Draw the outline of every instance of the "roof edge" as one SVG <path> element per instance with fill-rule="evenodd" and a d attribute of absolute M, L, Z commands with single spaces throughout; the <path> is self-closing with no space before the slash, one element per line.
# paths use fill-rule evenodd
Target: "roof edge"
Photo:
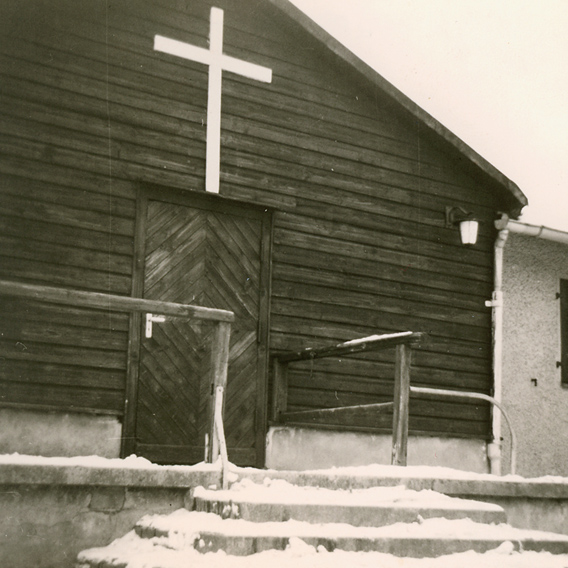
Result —
<path fill-rule="evenodd" d="M 286 14 L 322 43 L 336 55 L 357 70 L 431 130 L 460 152 L 475 166 L 507 190 L 519 204 L 518 211 L 528 204 L 528 199 L 518 186 L 462 140 L 383 77 L 376 71 L 320 26 L 307 15 L 288 0 L 269 0 L 269 2 Z"/>

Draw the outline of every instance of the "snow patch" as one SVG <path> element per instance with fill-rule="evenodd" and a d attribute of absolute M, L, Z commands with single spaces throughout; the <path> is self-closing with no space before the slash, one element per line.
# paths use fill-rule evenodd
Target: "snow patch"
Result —
<path fill-rule="evenodd" d="M 94 455 L 88 456 L 66 457 L 47 457 L 14 453 L 12 454 L 0 454 L 0 465 L 50 466 L 84 467 L 87 468 L 104 468 L 137 469 L 144 470 L 151 469 L 155 470 L 166 469 L 171 469 L 183 471 L 220 471 L 220 462 L 213 464 L 200 463 L 192 466 L 172 465 L 160 465 L 153 463 L 145 458 L 134 455 L 129 456 L 123 459 L 115 458 L 106 458 Z"/>

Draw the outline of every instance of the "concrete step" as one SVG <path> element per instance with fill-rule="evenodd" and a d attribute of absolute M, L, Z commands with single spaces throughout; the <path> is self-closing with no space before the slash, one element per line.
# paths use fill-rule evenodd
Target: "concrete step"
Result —
<path fill-rule="evenodd" d="M 181 557 L 189 555 L 189 551 L 209 552 L 222 551 L 228 555 L 245 556 L 271 550 L 281 551 L 299 541 L 323 553 L 337 550 L 359 552 L 379 552 L 400 557 L 431 558 L 468 551 L 480 553 L 495 549 L 506 543 L 513 551 L 544 551 L 554 554 L 568 554 L 568 536 L 518 529 L 505 525 L 489 525 L 476 523 L 468 519 L 456 520 L 430 519 L 415 523 L 399 523 L 385 527 L 354 527 L 349 525 L 331 523 L 319 525 L 297 521 L 269 523 L 252 523 L 244 520 L 222 519 L 216 514 L 188 511 L 183 509 L 166 516 L 147 516 L 136 525 L 136 533 L 125 536 L 127 546 L 115 543 L 106 548 L 85 551 L 79 555 L 78 565 L 83 567 L 112 568 L 128 566 L 128 562 L 151 544 L 153 551 L 160 549 L 171 558 L 176 551 Z M 160 568 L 160 563 L 151 565 Z"/>
<path fill-rule="evenodd" d="M 295 486 L 283 480 L 268 480 L 261 485 L 245 479 L 225 491 L 216 491 L 197 488 L 194 493 L 194 510 L 215 513 L 225 518 L 242 519 L 254 522 L 284 522 L 292 519 L 314 523 L 345 523 L 355 526 L 385 526 L 400 522 L 408 523 L 427 518 L 468 519 L 481 523 L 503 523 L 507 521 L 505 511 L 498 505 L 463 499 L 452 498 L 430 490 L 414 491 L 401 486 L 395 487 L 377 487 L 358 490 L 333 490 L 321 488 Z"/>
<path fill-rule="evenodd" d="M 555 568 L 568 566 L 568 535 L 515 528 L 504 523 L 506 515 L 500 506 L 445 495 L 418 484 L 410 490 L 406 482 L 414 483 L 414 478 L 396 470 L 393 475 L 380 478 L 376 475 L 350 476 L 350 472 L 320 474 L 302 473 L 275 478 L 257 470 L 241 471 L 233 477 L 231 489 L 227 491 L 199 488 L 192 490 L 191 500 L 194 511 L 181 509 L 169 515 L 144 516 L 135 526 L 135 530 L 105 548 L 84 551 L 78 558 L 80 568 L 120 568 L 150 565 L 154 568 L 195 565 L 214 566 L 209 561 L 218 557 L 225 568 L 243 568 L 236 560 L 250 555 L 250 566 L 272 565 L 271 555 L 280 555 L 278 566 L 299 568 L 294 556 L 299 549 L 302 556 L 336 551 L 333 556 L 354 554 L 339 563 L 356 566 L 380 565 L 389 567 L 397 557 L 413 557 L 412 562 L 441 557 L 427 568 L 451 565 L 443 562 L 446 556 L 462 553 L 483 555 L 480 565 L 496 568 L 509 568 L 496 561 L 485 565 L 485 555 L 513 554 L 518 551 L 539 556 L 532 565 L 541 565 L 542 552 L 554 554 Z M 485 479 L 452 479 L 448 476 L 444 483 L 456 483 L 454 495 L 472 495 L 465 485 L 492 482 Z M 451 556 L 452 565 L 461 565 L 460 557 Z M 433 474 L 426 482 L 426 486 L 437 483 Z M 506 493 L 513 489 L 499 481 Z M 322 557 L 320 566 L 329 566 Z M 509 480 L 522 488 L 522 482 Z M 368 560 L 360 561 L 362 552 Z"/>
<path fill-rule="evenodd" d="M 248 479 L 260 485 L 267 478 L 274 480 L 284 480 L 294 485 L 348 490 L 361 489 L 380 486 L 389 487 L 403 485 L 409 489 L 418 490 L 429 489 L 452 496 L 488 497 L 493 496 L 512 498 L 520 496 L 534 498 L 568 499 L 568 485 L 566 478 L 546 477 L 535 479 L 527 479 L 517 476 L 499 476 L 469 472 L 442 467 L 427 467 L 411 466 L 405 467 L 375 464 L 367 466 L 339 467 L 326 470 L 298 471 L 268 470 L 232 467 L 234 481 Z"/>

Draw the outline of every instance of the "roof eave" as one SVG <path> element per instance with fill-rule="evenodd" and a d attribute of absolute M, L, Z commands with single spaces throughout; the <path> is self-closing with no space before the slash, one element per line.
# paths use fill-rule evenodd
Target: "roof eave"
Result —
<path fill-rule="evenodd" d="M 516 184 L 502 173 L 484 158 L 427 112 L 420 107 L 393 85 L 305 14 L 288 0 L 268 0 L 275 6 L 295 21 L 336 55 L 362 74 L 368 80 L 379 88 L 428 128 L 456 149 L 476 167 L 508 191 L 519 206 L 511 208 L 511 214 L 517 216 L 523 207 L 528 205 L 528 199 Z"/>

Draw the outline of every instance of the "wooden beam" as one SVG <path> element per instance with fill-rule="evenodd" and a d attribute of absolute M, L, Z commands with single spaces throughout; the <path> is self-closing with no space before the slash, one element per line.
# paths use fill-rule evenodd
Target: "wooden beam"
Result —
<path fill-rule="evenodd" d="M 271 210 L 265 210 L 262 215 L 261 262 L 259 288 L 259 315 L 257 336 L 259 363 L 259 373 L 257 377 L 256 441 L 257 455 L 256 466 L 260 468 L 265 465 L 268 400 L 269 352 L 270 318 L 270 305 L 272 294 L 272 252 L 273 214 Z"/>
<path fill-rule="evenodd" d="M 123 412 L 116 410 L 105 410 L 82 406 L 63 406 L 60 404 L 38 404 L 30 403 L 10 402 L 0 401 L 0 408 L 6 408 L 20 410 L 30 410 L 42 412 L 55 413 L 64 411 L 64 412 L 94 415 L 101 416 L 113 416 L 120 417 Z"/>
<path fill-rule="evenodd" d="M 411 355 L 411 346 L 402 344 L 396 346 L 395 377 L 394 404 L 393 417 L 392 465 L 397 465 L 406 466 L 407 462 L 407 450 L 409 411 L 410 377 Z"/>
<path fill-rule="evenodd" d="M 215 430 L 215 403 L 217 395 L 217 387 L 222 387 L 222 392 L 226 392 L 227 381 L 230 339 L 231 325 L 229 322 L 218 322 L 215 327 L 211 351 L 211 385 L 209 407 L 208 441 L 209 445 L 208 458 L 211 463 L 215 462 L 219 456 L 220 450 L 220 445 Z M 225 401 L 226 397 L 223 397 L 223 406 Z"/>
<path fill-rule="evenodd" d="M 131 312 L 129 316 L 129 324 L 127 362 L 124 407 L 124 413 L 121 443 L 121 457 L 124 458 L 136 452 L 136 426 L 138 399 L 138 383 L 140 367 L 141 326 L 142 316 L 139 312 Z M 144 193 L 139 190 L 136 206 L 134 253 L 132 261 L 132 282 L 131 297 L 139 297 L 143 295 L 144 287 L 144 255 L 148 200 Z"/>
<path fill-rule="evenodd" d="M 287 371 L 288 366 L 286 362 L 281 362 L 278 358 L 274 358 L 272 363 L 273 365 L 273 393 L 272 416 L 273 421 L 279 422 L 281 414 L 285 413 L 287 409 L 288 386 Z"/>
<path fill-rule="evenodd" d="M 373 351 L 385 349 L 402 344 L 416 344 L 422 341 L 426 334 L 418 332 L 403 332 L 399 333 L 380 335 L 374 335 L 358 339 L 345 342 L 329 348 L 316 349 L 308 348 L 298 351 L 275 355 L 276 358 L 282 362 L 287 362 L 343 355 L 365 351 Z"/>
<path fill-rule="evenodd" d="M 386 402 L 384 403 L 376 403 L 341 407 L 321 409 L 290 412 L 281 413 L 280 418 L 282 422 L 287 422 L 311 420 L 316 420 L 320 418 L 343 416 L 356 416 L 362 412 L 375 410 L 379 412 L 393 408 L 393 402 Z"/>
<path fill-rule="evenodd" d="M 122 312 L 135 312 L 154 313 L 172 316 L 223 322 L 234 322 L 234 314 L 230 311 L 176 303 L 166 302 L 101 293 L 83 291 L 59 288 L 41 285 L 35 285 L 18 282 L 0 280 L 0 295 L 29 298 L 54 303 L 78 306 Z"/>

